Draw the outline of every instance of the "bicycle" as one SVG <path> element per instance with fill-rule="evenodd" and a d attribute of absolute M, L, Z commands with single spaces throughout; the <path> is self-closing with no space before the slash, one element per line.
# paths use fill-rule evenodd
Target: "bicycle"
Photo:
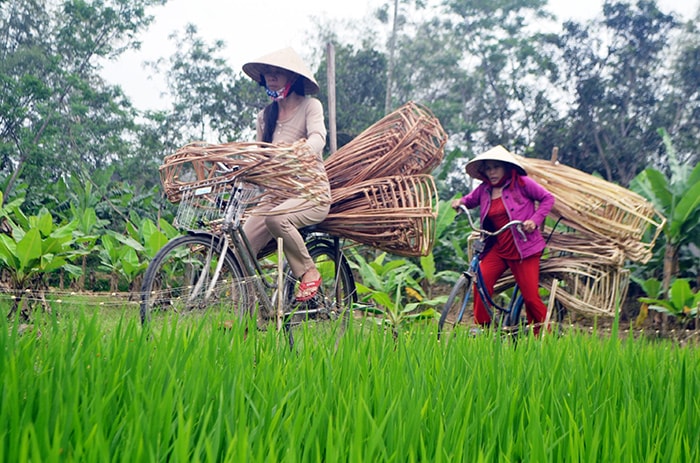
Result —
<path fill-rule="evenodd" d="M 295 296 L 297 282 L 287 264 L 274 263 L 274 252 L 276 245 L 266 247 L 258 256 L 254 255 L 243 229 L 244 212 L 251 204 L 258 192 L 255 188 L 234 177 L 201 181 L 181 187 L 181 198 L 173 225 L 184 230 L 185 234 L 171 240 L 156 254 L 146 270 L 142 287 L 140 312 L 142 324 L 147 325 L 157 313 L 169 312 L 184 313 L 207 310 L 230 310 L 237 318 L 254 317 L 259 324 L 266 325 L 276 319 L 288 334 L 290 346 L 294 346 L 293 327 L 307 321 L 339 321 L 341 334 L 344 330 L 357 295 L 354 279 L 339 237 L 316 232 L 313 226 L 301 230 L 310 253 L 322 277 L 323 283 L 312 300 L 297 303 Z"/>
<path fill-rule="evenodd" d="M 487 239 L 498 235 L 513 227 L 526 239 L 522 226 L 522 221 L 514 220 L 509 222 L 494 232 L 482 229 L 476 225 L 469 211 L 464 205 L 460 205 L 460 212 L 467 216 L 473 231 L 479 233 L 479 238 L 473 243 L 473 256 L 467 269 L 463 271 L 451 290 L 438 322 L 438 339 L 439 339 L 450 314 L 455 315 L 452 320 L 454 327 L 462 322 L 474 286 L 492 320 L 491 324 L 496 330 L 515 334 L 522 323 L 524 301 L 517 284 L 513 283 L 512 288 L 512 294 L 507 304 L 499 304 L 489 295 L 484 283 L 479 265 L 486 249 Z M 564 315 L 564 306 L 555 299 L 554 305 L 555 320 L 560 323 Z"/>

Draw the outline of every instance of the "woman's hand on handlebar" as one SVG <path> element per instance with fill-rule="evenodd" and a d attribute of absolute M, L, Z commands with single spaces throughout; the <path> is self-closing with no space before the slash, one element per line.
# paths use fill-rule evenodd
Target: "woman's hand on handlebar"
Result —
<path fill-rule="evenodd" d="M 458 199 L 453 199 L 451 203 L 451 207 L 456 210 L 459 210 L 459 206 L 461 205 L 461 198 L 456 198 Z"/>
<path fill-rule="evenodd" d="M 533 220 L 528 219 L 528 220 L 523 221 L 522 226 L 523 231 L 527 233 L 531 233 L 533 231 L 537 228 L 537 226 Z"/>

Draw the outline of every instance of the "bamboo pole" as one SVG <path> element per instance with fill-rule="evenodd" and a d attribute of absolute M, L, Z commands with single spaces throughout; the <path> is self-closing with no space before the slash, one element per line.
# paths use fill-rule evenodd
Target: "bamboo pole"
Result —
<path fill-rule="evenodd" d="M 556 300 L 556 294 L 559 282 L 558 278 L 554 278 L 552 282 L 550 293 L 550 297 L 548 305 L 548 308 L 544 324 L 544 331 L 541 333 L 543 338 L 549 329 L 550 324 L 553 310 L 555 306 Z"/>
<path fill-rule="evenodd" d="M 283 240 L 280 236 L 277 240 L 277 255 L 278 259 L 277 272 L 277 295 L 278 293 L 277 302 L 277 329 L 279 332 L 282 328 L 282 322 L 284 315 L 284 302 L 283 285 L 284 281 L 283 270 Z"/>

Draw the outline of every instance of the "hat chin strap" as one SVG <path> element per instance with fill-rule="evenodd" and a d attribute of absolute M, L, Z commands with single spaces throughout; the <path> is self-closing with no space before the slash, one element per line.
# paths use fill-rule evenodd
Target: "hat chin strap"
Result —
<path fill-rule="evenodd" d="M 279 90 L 272 90 L 266 86 L 266 90 L 267 94 L 271 97 L 273 101 L 278 101 L 283 99 L 287 97 L 293 84 L 294 83 L 290 81 L 285 85 L 283 89 Z"/>

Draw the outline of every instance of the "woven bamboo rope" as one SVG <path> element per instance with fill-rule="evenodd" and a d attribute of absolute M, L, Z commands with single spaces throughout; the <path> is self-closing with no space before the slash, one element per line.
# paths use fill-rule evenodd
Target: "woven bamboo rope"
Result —
<path fill-rule="evenodd" d="M 438 199 L 437 190 L 431 175 L 414 175 L 407 177 L 398 176 L 374 179 L 347 187 L 332 190 L 332 205 L 328 217 L 318 226 L 321 230 L 381 249 L 394 254 L 405 256 L 419 256 L 429 254 L 434 243 L 436 214 L 435 207 Z"/>
<path fill-rule="evenodd" d="M 622 249 L 628 259 L 644 263 L 650 259 L 654 243 L 661 232 L 666 220 L 646 199 L 629 190 L 578 170 L 564 165 L 543 160 L 516 156 L 531 177 L 551 192 L 557 198 L 551 214 L 555 218 L 562 217 L 565 224 L 574 229 L 609 239 Z"/>
<path fill-rule="evenodd" d="M 331 185 L 331 189 L 345 187 L 372 179 L 401 175 L 405 176 L 430 173 L 441 162 L 447 137 L 438 119 L 426 108 L 413 102 L 409 102 L 366 129 L 350 142 L 339 149 L 324 162 Z"/>
<path fill-rule="evenodd" d="M 305 141 L 301 141 L 288 145 L 274 145 L 266 143 L 253 143 L 237 142 L 222 144 L 192 143 L 184 146 L 175 153 L 166 157 L 160 169 L 161 181 L 166 195 L 171 202 L 179 202 L 181 195 L 181 188 L 218 183 L 236 178 L 261 188 L 261 193 L 250 202 L 262 207 L 272 204 L 278 204 L 289 198 L 302 198 L 315 204 L 327 197 L 327 186 L 318 155 L 313 153 Z"/>

